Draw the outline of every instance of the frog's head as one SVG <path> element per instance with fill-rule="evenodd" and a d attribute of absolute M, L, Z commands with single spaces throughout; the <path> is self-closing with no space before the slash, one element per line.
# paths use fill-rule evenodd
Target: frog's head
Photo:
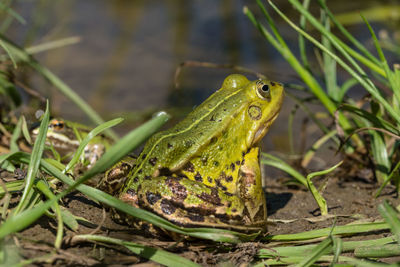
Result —
<path fill-rule="evenodd" d="M 48 137 L 52 135 L 53 134 L 62 134 L 67 131 L 68 131 L 68 128 L 66 124 L 63 120 L 59 119 L 51 119 L 49 122 L 48 126 L 47 135 Z M 32 132 L 33 135 L 38 135 L 39 131 L 39 127 L 35 127 Z"/>
<path fill-rule="evenodd" d="M 243 88 L 248 100 L 246 106 L 246 112 L 244 113 L 247 131 L 246 142 L 247 147 L 251 147 L 259 141 L 261 140 L 277 117 L 279 113 L 284 97 L 284 89 L 282 84 L 262 79 L 247 83 Z"/>
<path fill-rule="evenodd" d="M 66 147 L 71 146 L 71 148 L 75 148 L 79 143 L 75 134 L 73 130 L 66 121 L 59 119 L 53 119 L 49 121 L 46 139 L 56 147 L 61 146 Z M 38 136 L 39 132 L 39 127 L 35 127 L 31 132 L 34 139 Z"/>

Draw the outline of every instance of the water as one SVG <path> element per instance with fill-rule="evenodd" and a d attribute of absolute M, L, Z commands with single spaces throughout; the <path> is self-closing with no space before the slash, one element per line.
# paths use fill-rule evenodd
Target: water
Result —
<path fill-rule="evenodd" d="M 149 114 L 156 110 L 174 107 L 185 108 L 171 111 L 178 117 L 200 103 L 220 86 L 223 80 L 233 70 L 192 67 L 184 68 L 179 77 L 181 87 L 178 91 L 174 86 L 174 74 L 180 63 L 187 60 L 193 60 L 220 63 L 228 63 L 246 67 L 265 74 L 271 79 L 284 82 L 298 82 L 295 73 L 270 44 L 264 40 L 242 12 L 243 5 L 248 5 L 252 11 L 259 15 L 259 10 L 253 1 L 227 0 L 218 1 L 212 0 L 141 1 L 105 0 L 60 0 L 56 1 L 15 1 L 14 7 L 27 21 L 27 25 L 23 26 L 14 21 L 6 34 L 21 44 L 28 46 L 71 36 L 81 36 L 81 43 L 52 50 L 35 55 L 41 63 L 50 69 L 69 85 L 106 119 L 113 118 L 122 112 L 129 118 L 144 110 Z M 67 99 L 40 79 L 30 74 L 24 78 L 32 83 L 32 87 L 51 99 L 53 114 L 81 122 L 88 122 L 87 117 Z M 287 152 L 287 118 L 294 104 L 287 98 L 279 119 L 271 129 L 269 141 L 271 148 Z M 371 1 L 330 1 L 333 12 L 346 12 L 368 7 L 381 2 Z M 291 46 L 297 47 L 297 35 L 270 9 L 278 28 Z M 369 35 L 364 24 L 349 27 L 358 39 L 367 40 Z M 285 14 L 293 18 L 296 14 L 287 1 L 275 1 Z M 387 24 L 374 24 L 374 27 L 391 27 Z M 301 119 L 297 119 L 295 129 L 300 129 Z M 124 126 L 128 128 L 134 127 L 128 123 Z"/>

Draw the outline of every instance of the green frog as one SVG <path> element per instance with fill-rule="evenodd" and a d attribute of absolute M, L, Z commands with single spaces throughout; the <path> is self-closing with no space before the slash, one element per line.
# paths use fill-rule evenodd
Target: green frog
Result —
<path fill-rule="evenodd" d="M 90 132 L 91 128 L 81 124 L 61 119 L 51 119 L 48 126 L 46 141 L 46 145 L 51 146 L 57 151 L 64 160 L 69 160 L 78 147 L 82 139 Z M 103 135 L 99 135 L 94 137 L 85 148 L 83 158 L 86 160 L 85 167 L 90 169 L 105 152 L 111 145 L 111 140 Z M 32 129 L 31 134 L 34 140 L 36 138 L 39 132 L 39 127 Z"/>
<path fill-rule="evenodd" d="M 259 143 L 279 114 L 284 96 L 283 84 L 261 79 L 250 82 L 244 75 L 232 74 L 225 79 L 221 88 L 195 109 L 182 121 L 175 126 L 152 136 L 145 145 L 142 152 L 132 165 L 124 162 L 111 170 L 101 183 L 101 188 L 133 206 L 148 210 L 178 225 L 188 227 L 210 227 L 230 229 L 245 232 L 266 230 L 266 203 L 263 190 L 259 159 L 260 155 Z M 139 226 L 132 222 L 132 218 L 125 219 L 131 225 Z"/>

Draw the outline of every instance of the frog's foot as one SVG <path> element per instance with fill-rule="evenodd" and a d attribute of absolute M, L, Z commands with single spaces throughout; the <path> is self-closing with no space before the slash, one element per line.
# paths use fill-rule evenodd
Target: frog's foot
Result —
<path fill-rule="evenodd" d="M 117 163 L 110 169 L 106 172 L 103 179 L 98 184 L 97 188 L 109 194 L 113 195 L 118 192 L 120 188 L 124 185 L 125 181 L 127 178 L 129 173 L 133 167 L 136 159 L 128 156 L 121 161 Z"/>
<path fill-rule="evenodd" d="M 242 225 L 247 221 L 243 219 L 243 212 L 245 208 L 242 201 L 238 196 L 227 193 L 216 188 L 209 187 L 204 184 L 186 178 L 176 177 L 168 177 L 162 176 L 143 181 L 137 190 L 137 199 L 140 207 L 150 210 L 167 219 L 179 225 L 188 226 L 193 226 L 222 227 L 221 224 L 228 225 Z"/>

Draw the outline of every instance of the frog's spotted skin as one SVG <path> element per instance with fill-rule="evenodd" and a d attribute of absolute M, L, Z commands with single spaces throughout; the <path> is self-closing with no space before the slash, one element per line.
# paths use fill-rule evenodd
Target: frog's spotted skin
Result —
<path fill-rule="evenodd" d="M 124 185 L 117 193 L 120 199 L 135 206 L 147 209 L 177 224 L 187 226 L 208 226 L 241 230 L 265 230 L 266 216 L 266 204 L 261 182 L 258 142 L 266 133 L 278 114 L 283 100 L 283 88 L 281 84 L 263 80 L 250 81 L 242 75 L 234 74 L 226 78 L 221 89 L 216 92 L 173 128 L 156 134 L 148 141 Z"/>

